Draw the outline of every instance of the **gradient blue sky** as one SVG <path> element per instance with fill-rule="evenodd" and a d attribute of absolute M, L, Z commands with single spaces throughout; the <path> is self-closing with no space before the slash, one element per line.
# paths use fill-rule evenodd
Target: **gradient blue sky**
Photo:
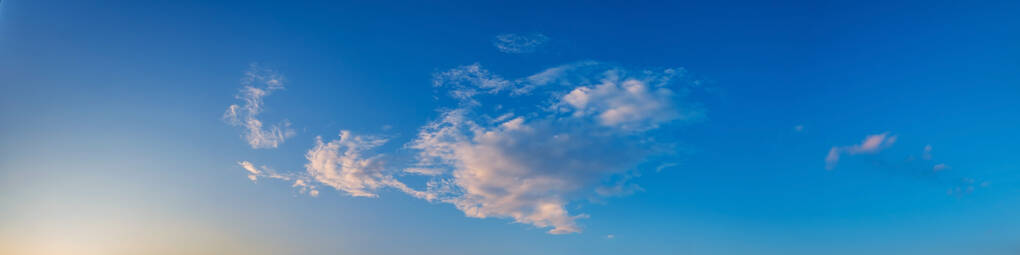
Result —
<path fill-rule="evenodd" d="M 2 1 L 0 13 L 0 254 L 1016 254 L 1020 247 L 1020 83 L 1020 1 L 677 2 L 601 3 L 548 1 L 501 3 L 210 1 Z M 440 155 L 435 176 L 407 172 L 422 165 L 429 126 L 459 109 L 497 139 L 467 133 L 466 148 Z M 260 97 L 262 132 L 277 124 L 282 134 L 275 145 L 251 146 L 243 123 L 233 123 L 223 115 L 230 105 L 244 106 L 242 89 L 247 85 L 270 94 Z M 517 95 L 529 77 L 555 67 L 591 66 L 561 73 L 563 81 Z M 631 98 L 625 90 L 596 91 L 598 83 L 621 89 L 627 79 L 674 93 Z M 481 207 L 490 213 L 472 216 L 456 201 L 485 204 L 495 200 L 519 202 L 523 207 Z M 501 191 L 517 181 L 538 179 L 566 185 L 537 184 L 519 197 Z M 482 169 L 510 179 L 470 182 L 460 175 Z M 532 213 L 538 201 L 563 210 L 573 219 Z M 568 92 L 588 91 L 586 108 L 568 103 Z M 272 79 L 243 81 L 249 71 L 278 75 L 280 90 Z M 501 162 L 528 164 L 511 173 L 489 165 Z M 661 87 L 651 82 L 671 72 L 687 71 Z M 510 128 L 518 117 L 537 132 L 529 133 Z M 455 189 L 447 193 L 425 190 L 429 181 Z M 258 172 L 254 183 L 239 162 L 251 162 Z M 550 134 L 570 134 L 581 142 L 558 142 Z M 602 114 L 613 109 L 632 109 L 614 120 Z M 369 163 L 358 167 L 328 163 L 330 159 Z M 622 72 L 619 82 L 604 82 L 607 72 Z M 415 191 L 439 196 L 431 201 L 412 196 Z M 475 186 L 497 195 L 471 193 Z M 328 161 L 323 167 L 311 167 L 317 158 Z M 338 140 L 342 129 L 351 132 L 345 141 Z M 451 93 L 477 92 L 467 99 Z M 349 179 L 328 178 L 338 171 Z M 493 120 L 508 111 L 513 117 Z"/>

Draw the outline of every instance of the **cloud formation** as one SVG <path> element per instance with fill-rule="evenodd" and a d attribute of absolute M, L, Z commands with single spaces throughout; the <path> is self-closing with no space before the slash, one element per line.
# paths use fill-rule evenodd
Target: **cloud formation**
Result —
<path fill-rule="evenodd" d="M 859 144 L 847 146 L 835 146 L 830 149 L 826 157 L 826 169 L 830 170 L 834 169 L 842 154 L 852 155 L 859 154 L 873 154 L 891 146 L 896 140 L 898 136 L 892 135 L 891 137 L 887 131 L 885 133 L 869 135 Z"/>
<path fill-rule="evenodd" d="M 446 83 L 473 79 L 490 80 L 493 76 L 476 64 L 441 73 L 435 84 L 456 91 L 452 95 L 474 103 L 442 112 L 441 117 L 422 128 L 417 138 L 407 146 L 418 151 L 418 164 L 404 171 L 434 176 L 424 192 L 433 196 L 439 201 L 452 204 L 471 218 L 510 218 L 517 222 L 550 229 L 548 233 L 559 234 L 574 233 L 582 231 L 576 220 L 589 216 L 570 213 L 567 208 L 571 202 L 587 197 L 619 195 L 639 189 L 636 185 L 621 183 L 604 184 L 608 178 L 626 175 L 649 156 L 661 152 L 656 149 L 665 142 L 643 140 L 642 133 L 671 122 L 692 121 L 702 115 L 702 111 L 686 100 L 686 84 L 682 82 L 680 69 L 668 69 L 657 71 L 631 71 L 605 64 L 587 62 L 560 66 L 511 82 L 501 78 L 498 87 L 485 82 Z M 471 97 L 483 93 L 458 93 L 463 90 L 493 94 L 506 91 L 505 97 L 525 96 L 521 92 L 552 84 L 557 86 L 532 95 L 547 105 L 530 108 L 539 110 L 516 116 L 513 109 L 500 108 L 495 114 L 499 118 L 486 118 L 485 102 Z M 451 78 L 450 73 L 463 74 L 463 77 Z M 464 84 L 476 84 L 477 88 L 465 87 Z"/>
<path fill-rule="evenodd" d="M 576 202 L 602 197 L 624 196 L 642 189 L 630 180 L 638 174 L 638 165 L 653 156 L 668 153 L 674 141 L 648 139 L 648 133 L 669 125 L 678 125 L 700 119 L 704 111 L 686 96 L 693 83 L 682 69 L 634 70 L 592 61 L 585 61 L 550 68 L 536 74 L 515 79 L 505 79 L 477 64 L 462 66 L 434 74 L 433 84 L 460 102 L 455 107 L 440 111 L 439 117 L 420 128 L 416 137 L 404 146 L 416 153 L 409 165 L 392 167 L 385 164 L 384 155 L 373 151 L 388 141 L 381 137 L 353 135 L 350 131 L 341 131 L 337 139 L 328 141 L 316 136 L 315 144 L 306 154 L 305 173 L 282 175 L 265 167 L 259 168 L 246 161 L 238 162 L 252 181 L 267 178 L 290 181 L 304 193 L 317 196 L 319 185 L 328 186 L 354 197 L 377 197 L 380 189 L 391 188 L 427 201 L 451 204 L 470 218 L 508 218 L 516 222 L 546 229 L 553 235 L 582 232 L 578 219 L 588 218 L 587 214 L 571 212 Z M 425 177 L 427 181 L 420 190 L 410 187 L 397 178 L 401 173 Z"/>
<path fill-rule="evenodd" d="M 263 110 L 263 98 L 269 95 L 274 91 L 284 89 L 284 77 L 273 70 L 262 68 L 253 63 L 246 72 L 242 82 L 243 87 L 235 97 L 243 101 L 243 105 L 231 104 L 223 115 L 223 120 L 233 126 L 243 127 L 243 137 L 253 149 L 276 148 L 288 138 L 295 134 L 288 121 L 266 127 L 258 117 Z"/>
<path fill-rule="evenodd" d="M 522 35 L 522 34 L 507 33 L 498 35 L 494 38 L 493 45 L 501 52 L 512 54 L 518 54 L 531 53 L 549 41 L 549 37 L 539 33 Z"/>

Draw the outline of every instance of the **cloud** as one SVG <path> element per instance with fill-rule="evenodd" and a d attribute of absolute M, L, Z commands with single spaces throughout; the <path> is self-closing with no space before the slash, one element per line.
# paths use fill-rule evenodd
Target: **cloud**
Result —
<path fill-rule="evenodd" d="M 547 36 L 538 33 L 525 35 L 509 33 L 507 34 L 501 34 L 496 36 L 492 44 L 501 52 L 512 54 L 518 54 L 531 53 L 548 42 L 549 38 Z"/>
<path fill-rule="evenodd" d="M 802 125 L 797 125 L 793 127 L 796 132 L 802 132 L 804 130 L 804 126 Z"/>
<path fill-rule="evenodd" d="M 835 146 L 830 149 L 826 157 L 826 169 L 832 171 L 840 159 L 841 154 L 853 155 L 858 154 L 874 154 L 892 145 L 898 137 L 894 135 L 890 136 L 888 132 L 885 133 L 869 135 L 859 144 L 847 146 Z"/>
<path fill-rule="evenodd" d="M 955 183 L 955 187 L 948 188 L 946 194 L 949 195 L 955 195 L 960 196 L 969 194 L 973 193 L 979 189 L 983 188 L 987 188 L 989 186 L 989 182 L 985 181 L 978 182 L 978 181 L 972 178 L 965 178 L 959 178 Z"/>
<path fill-rule="evenodd" d="M 675 78 L 682 74 L 675 69 L 633 72 L 609 65 L 598 64 L 602 70 L 595 72 L 585 68 L 583 79 L 573 79 L 579 69 L 573 64 L 551 68 L 538 74 L 543 78 L 524 78 L 494 86 L 484 82 L 470 82 L 478 88 L 465 87 L 461 84 L 443 84 L 450 79 L 437 80 L 435 85 L 456 90 L 482 91 L 491 94 L 507 91 L 506 96 L 524 96 L 513 89 L 525 86 L 540 87 L 555 83 L 560 85 L 535 95 L 545 106 L 523 108 L 540 110 L 517 116 L 511 114 L 515 109 L 500 108 L 499 118 L 486 118 L 483 112 L 485 102 L 466 97 L 474 103 L 442 112 L 440 118 L 426 125 L 407 147 L 418 151 L 418 163 L 404 171 L 432 175 L 434 179 L 428 183 L 424 193 L 432 195 L 438 201 L 452 204 L 471 218 L 510 218 L 517 222 L 550 229 L 548 233 L 561 234 L 581 232 L 581 227 L 576 221 L 589 216 L 567 211 L 571 202 L 590 196 L 609 196 L 624 195 L 639 189 L 636 185 L 621 182 L 605 185 L 604 180 L 625 176 L 648 157 L 662 152 L 656 149 L 669 142 L 644 140 L 643 133 L 669 123 L 697 120 L 702 113 L 699 108 L 691 106 L 684 94 L 686 84 Z M 495 76 L 474 64 L 471 73 L 484 73 L 486 78 Z M 465 68 L 459 67 L 436 76 L 442 78 Z M 454 97 L 481 93 L 453 93 Z"/>
<path fill-rule="evenodd" d="M 433 85 L 437 87 L 447 87 L 451 96 L 462 100 L 471 98 L 481 93 L 493 94 L 515 86 L 512 82 L 492 73 L 485 69 L 480 64 L 476 63 L 475 64 L 457 67 L 444 72 L 433 74 Z"/>
<path fill-rule="evenodd" d="M 307 151 L 305 155 L 307 161 L 304 173 L 281 174 L 265 166 L 260 168 L 247 161 L 237 162 L 248 174 L 249 179 L 256 181 L 260 178 L 266 178 L 292 182 L 292 187 L 298 188 L 302 192 L 316 197 L 319 193 L 318 185 L 324 185 L 332 188 L 354 197 L 377 197 L 376 191 L 385 187 L 392 187 L 424 199 L 432 199 L 426 194 L 416 192 L 394 178 L 390 170 L 384 167 L 382 159 L 384 155 L 372 153 L 371 150 L 387 142 L 387 139 L 371 136 L 357 136 L 346 130 L 341 130 L 337 139 L 326 142 L 320 137 L 315 137 L 315 146 Z"/>
<path fill-rule="evenodd" d="M 249 172 L 248 178 L 253 181 L 257 181 L 257 176 L 261 174 L 262 172 L 263 171 L 258 170 L 253 164 L 247 161 L 238 162 L 245 170 Z"/>
<path fill-rule="evenodd" d="M 370 137 L 355 136 L 346 130 L 341 132 L 338 139 L 327 142 L 323 142 L 321 137 L 316 137 L 316 145 L 305 154 L 308 162 L 305 166 L 308 174 L 318 182 L 357 197 L 376 197 L 374 190 L 386 186 L 387 179 L 392 178 L 385 174 L 382 163 L 379 159 L 382 155 L 364 156 L 365 152 L 385 143 L 385 139 Z"/>
<path fill-rule="evenodd" d="M 389 140 L 373 136 L 358 136 L 348 131 L 341 131 L 338 139 L 328 140 L 316 136 L 314 146 L 306 152 L 305 173 L 281 175 L 265 167 L 259 168 L 246 161 L 239 163 L 253 181 L 261 177 L 290 181 L 304 193 L 315 196 L 319 193 L 318 185 L 328 186 L 354 197 L 377 197 L 380 190 L 391 188 L 427 201 L 450 204 L 471 218 L 503 218 L 545 229 L 552 234 L 580 233 L 583 227 L 577 222 L 589 215 L 570 211 L 578 208 L 576 203 L 594 198 L 624 196 L 642 189 L 630 179 L 638 175 L 638 165 L 656 156 L 672 153 L 672 140 L 649 139 L 649 133 L 664 127 L 699 120 L 704 112 L 686 96 L 691 83 L 682 69 L 633 70 L 591 61 L 584 61 L 550 68 L 536 74 L 516 79 L 505 79 L 477 64 L 457 67 L 434 75 L 433 84 L 460 101 L 455 107 L 442 110 L 437 118 L 421 127 L 413 140 L 404 145 L 416 155 L 409 164 L 397 167 L 386 166 L 386 156 L 374 151 Z M 398 174 L 413 174 L 427 179 L 423 187 L 416 190 L 398 179 Z M 515 104 L 502 104 L 508 100 Z"/>
<path fill-rule="evenodd" d="M 314 197 L 320 194 L 315 185 L 311 184 L 311 181 L 307 175 L 301 174 L 282 174 L 270 168 L 263 166 L 261 168 L 257 167 L 252 163 L 248 161 L 241 161 L 237 163 L 248 173 L 247 178 L 254 182 L 257 182 L 259 178 L 263 178 L 274 179 L 289 182 L 293 182 L 292 187 L 298 188 L 302 195 L 306 193 Z"/>
<path fill-rule="evenodd" d="M 937 165 L 933 166 L 933 171 L 937 172 L 940 171 L 950 169 L 950 166 L 947 165 L 943 163 L 939 163 L 941 164 L 935 164 Z"/>
<path fill-rule="evenodd" d="M 658 124 L 680 119 L 691 120 L 698 119 L 702 111 L 698 110 L 688 110 L 672 101 L 676 98 L 675 91 L 668 86 L 672 77 L 677 71 L 673 69 L 665 69 L 661 73 L 638 77 L 620 77 L 616 70 L 607 71 L 600 83 L 586 86 L 579 86 L 560 98 L 560 102 L 556 106 L 563 112 L 569 112 L 576 117 L 591 117 L 597 120 L 599 124 L 630 130 L 640 130 L 656 128 Z"/>
<path fill-rule="evenodd" d="M 384 167 L 383 154 L 372 153 L 371 150 L 387 142 L 387 139 L 371 136 L 361 136 L 353 135 L 350 131 L 342 130 L 338 139 L 323 143 L 322 137 L 316 137 L 316 145 L 306 153 L 306 179 L 328 186 L 354 197 L 378 197 L 377 190 L 388 187 L 396 189 L 415 197 L 431 201 L 435 199 L 434 195 L 412 189 L 395 178 L 391 169 Z M 316 190 L 312 195 L 319 194 Z"/>
<path fill-rule="evenodd" d="M 934 163 L 932 155 L 932 145 L 925 145 L 922 156 L 926 161 L 915 161 L 912 155 L 900 162 L 888 162 L 881 160 L 876 160 L 876 167 L 884 168 L 884 173 L 915 177 L 918 180 L 948 188 L 945 194 L 959 196 L 971 194 L 989 186 L 988 181 L 979 181 L 967 176 L 965 171 L 946 171 L 954 168 L 945 163 Z M 827 169 L 831 171 L 842 155 L 867 154 L 873 154 L 891 146 L 897 141 L 897 136 L 892 136 L 887 132 L 867 136 L 860 144 L 845 146 L 832 147 L 826 156 Z"/>
<path fill-rule="evenodd" d="M 243 101 L 243 105 L 233 104 L 229 106 L 223 116 L 224 121 L 233 126 L 243 127 L 243 137 L 253 149 L 268 148 L 276 148 L 288 138 L 294 135 L 294 131 L 290 127 L 289 122 L 284 121 L 280 124 L 264 127 L 263 122 L 257 117 L 263 111 L 263 98 L 269 95 L 274 91 L 284 89 L 284 78 L 275 71 L 262 68 L 252 63 L 242 80 L 243 87 L 235 97 Z"/>

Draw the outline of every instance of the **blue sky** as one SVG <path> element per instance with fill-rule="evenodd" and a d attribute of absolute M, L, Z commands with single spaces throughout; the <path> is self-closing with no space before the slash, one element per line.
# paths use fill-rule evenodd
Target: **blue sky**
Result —
<path fill-rule="evenodd" d="M 1007 1 L 797 2 L 636 3 L 538 2 L 251 2 L 26 1 L 6 0 L 0 8 L 0 253 L 23 254 L 1013 254 L 1020 250 L 1020 161 L 1014 151 L 1020 143 L 1020 46 L 1020 3 Z"/>

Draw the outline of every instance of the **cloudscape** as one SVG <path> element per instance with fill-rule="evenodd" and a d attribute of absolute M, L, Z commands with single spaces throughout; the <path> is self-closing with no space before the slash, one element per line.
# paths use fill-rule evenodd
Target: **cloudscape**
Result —
<path fill-rule="evenodd" d="M 4 0 L 0 10 L 0 254 L 908 254 L 1016 254 L 1020 247 L 1020 158 L 1012 156 L 1020 141 L 1020 43 L 1019 2 L 559 2 L 176 1 L 172 2 Z"/>

